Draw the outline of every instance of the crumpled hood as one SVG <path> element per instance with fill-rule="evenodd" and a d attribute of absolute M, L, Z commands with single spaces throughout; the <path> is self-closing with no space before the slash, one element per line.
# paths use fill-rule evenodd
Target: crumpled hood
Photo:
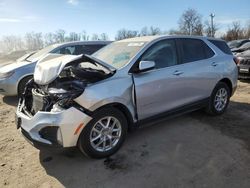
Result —
<path fill-rule="evenodd" d="M 69 55 L 53 54 L 49 54 L 47 55 L 39 61 L 37 62 L 34 73 L 34 81 L 38 84 L 42 85 L 46 85 L 55 80 L 59 75 L 64 67 L 69 63 L 82 57 L 82 55 L 74 56 L 76 55 Z"/>

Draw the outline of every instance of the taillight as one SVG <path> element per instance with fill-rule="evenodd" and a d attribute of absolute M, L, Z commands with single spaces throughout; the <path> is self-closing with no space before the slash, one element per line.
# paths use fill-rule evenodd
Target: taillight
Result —
<path fill-rule="evenodd" d="M 233 59 L 236 65 L 238 65 L 240 63 L 240 59 L 236 57 L 233 58 Z"/>

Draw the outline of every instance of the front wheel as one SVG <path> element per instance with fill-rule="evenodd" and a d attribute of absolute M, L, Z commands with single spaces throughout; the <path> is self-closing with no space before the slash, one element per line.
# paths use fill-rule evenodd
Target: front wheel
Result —
<path fill-rule="evenodd" d="M 219 82 L 214 89 L 210 97 L 209 103 L 206 110 L 210 115 L 220 115 L 224 113 L 229 103 L 230 95 L 230 90 L 226 83 L 222 82 Z"/>
<path fill-rule="evenodd" d="M 107 157 L 113 154 L 120 148 L 122 144 L 125 139 L 127 132 L 127 121 L 123 113 L 118 110 L 114 108 L 107 108 L 99 111 L 93 115 L 93 119 L 89 122 L 83 130 L 79 138 L 78 143 L 78 147 L 80 151 L 90 157 L 97 158 L 102 158 Z"/>

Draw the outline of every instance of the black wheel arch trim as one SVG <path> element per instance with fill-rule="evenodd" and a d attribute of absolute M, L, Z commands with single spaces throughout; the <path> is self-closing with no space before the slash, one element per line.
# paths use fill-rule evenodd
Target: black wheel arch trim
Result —
<path fill-rule="evenodd" d="M 100 110 L 104 108 L 107 108 L 112 107 L 117 109 L 122 112 L 125 116 L 127 120 L 128 124 L 128 129 L 130 130 L 134 129 L 135 123 L 133 119 L 133 117 L 130 111 L 124 104 L 120 103 L 111 103 L 107 104 L 96 109 L 96 110 L 92 112 L 92 117 L 93 115 L 93 114 Z"/>
<path fill-rule="evenodd" d="M 229 87 L 230 91 L 230 98 L 233 94 L 233 86 L 232 81 L 228 78 L 224 78 L 222 79 L 217 83 L 223 82 L 224 83 Z"/>

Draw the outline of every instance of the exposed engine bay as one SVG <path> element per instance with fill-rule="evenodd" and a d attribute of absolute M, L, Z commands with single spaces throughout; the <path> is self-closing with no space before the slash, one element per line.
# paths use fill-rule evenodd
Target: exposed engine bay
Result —
<path fill-rule="evenodd" d="M 92 59 L 84 55 L 81 58 L 68 63 L 62 70 L 57 78 L 50 83 L 45 85 L 38 84 L 32 79 L 27 83 L 24 92 L 20 98 L 19 105 L 23 105 L 23 109 L 26 115 L 31 116 L 35 114 L 39 111 L 52 111 L 53 105 L 57 105 L 59 107 L 67 109 L 67 108 L 71 107 L 74 102 L 73 99 L 74 99 L 81 95 L 88 84 L 91 84 L 107 78 L 113 75 L 114 71 L 110 71 L 103 67 Z"/>

